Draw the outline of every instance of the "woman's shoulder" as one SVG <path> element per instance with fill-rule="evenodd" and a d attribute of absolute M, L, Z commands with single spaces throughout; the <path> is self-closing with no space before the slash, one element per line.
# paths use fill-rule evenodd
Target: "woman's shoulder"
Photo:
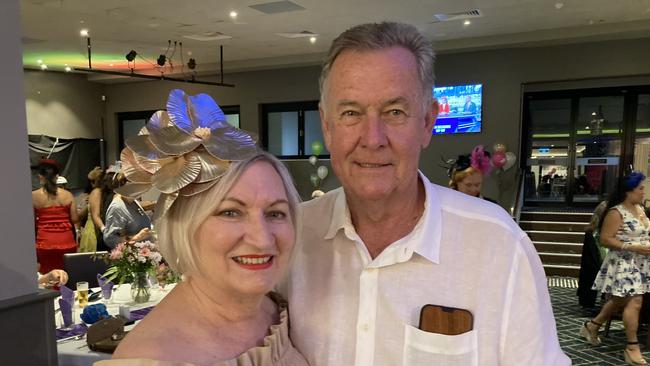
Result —
<path fill-rule="evenodd" d="M 134 327 L 120 343 L 113 355 L 113 359 L 123 359 L 148 358 L 155 359 L 169 352 L 173 352 L 174 337 L 169 336 L 178 333 L 178 327 L 170 324 L 164 320 L 169 317 L 169 314 L 159 314 L 160 312 L 153 311 Z"/>

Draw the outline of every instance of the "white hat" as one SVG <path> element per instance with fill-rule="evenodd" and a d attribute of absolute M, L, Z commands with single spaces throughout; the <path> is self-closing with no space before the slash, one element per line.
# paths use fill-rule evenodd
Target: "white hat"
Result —
<path fill-rule="evenodd" d="M 57 185 L 61 185 L 69 183 L 68 182 L 66 178 L 62 176 L 58 176 L 56 182 Z"/>

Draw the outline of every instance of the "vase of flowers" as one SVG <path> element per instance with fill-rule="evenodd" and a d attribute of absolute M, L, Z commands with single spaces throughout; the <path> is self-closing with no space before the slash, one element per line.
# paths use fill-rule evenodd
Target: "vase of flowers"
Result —
<path fill-rule="evenodd" d="M 118 244 L 109 254 L 107 260 L 111 265 L 103 276 L 109 281 L 120 283 L 131 282 L 131 296 L 134 302 L 139 303 L 148 301 L 150 297 L 150 284 L 149 275 L 154 274 L 158 266 L 163 260 L 162 256 L 153 242 L 147 240 L 140 242 L 126 242 Z"/>
<path fill-rule="evenodd" d="M 131 284 L 131 292 L 130 290 L 132 300 L 136 303 L 143 303 L 149 301 L 150 297 L 150 290 L 151 286 L 148 272 L 137 272 L 133 274 L 133 280 Z"/>

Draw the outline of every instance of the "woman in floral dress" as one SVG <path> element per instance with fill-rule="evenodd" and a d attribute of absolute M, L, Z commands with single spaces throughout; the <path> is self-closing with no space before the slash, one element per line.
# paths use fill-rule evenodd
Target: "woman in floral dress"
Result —
<path fill-rule="evenodd" d="M 650 290 L 650 222 L 644 212 L 642 205 L 644 198 L 644 174 L 637 172 L 624 176 L 620 185 L 609 199 L 607 213 L 601 225 L 600 234 L 601 244 L 610 249 L 604 260 L 599 273 L 592 288 L 608 294 L 610 298 L 596 317 L 584 323 L 579 333 L 593 345 L 599 345 L 598 328 L 617 310 L 623 307 L 623 318 L 627 339 L 627 344 L 624 350 L 624 357 L 627 364 L 634 365 L 647 365 L 640 351 L 637 336 L 638 320 L 642 302 L 642 295 Z"/>

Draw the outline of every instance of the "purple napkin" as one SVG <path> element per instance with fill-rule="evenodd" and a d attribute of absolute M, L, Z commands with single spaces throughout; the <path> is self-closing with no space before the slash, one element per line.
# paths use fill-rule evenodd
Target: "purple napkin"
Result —
<path fill-rule="evenodd" d="M 64 285 L 61 285 L 60 288 L 61 298 L 66 301 L 71 305 L 73 305 L 75 300 L 75 298 L 74 291 Z"/>
<path fill-rule="evenodd" d="M 107 281 L 102 275 L 98 274 L 97 275 L 97 280 L 102 292 L 102 294 L 105 299 L 109 299 L 111 296 L 114 285 L 111 281 Z"/>
<path fill-rule="evenodd" d="M 74 302 L 69 302 L 63 298 L 61 298 L 57 301 L 59 301 L 60 310 L 63 318 L 63 327 L 67 328 L 71 326 L 74 322 L 73 323 L 72 309 Z"/>

